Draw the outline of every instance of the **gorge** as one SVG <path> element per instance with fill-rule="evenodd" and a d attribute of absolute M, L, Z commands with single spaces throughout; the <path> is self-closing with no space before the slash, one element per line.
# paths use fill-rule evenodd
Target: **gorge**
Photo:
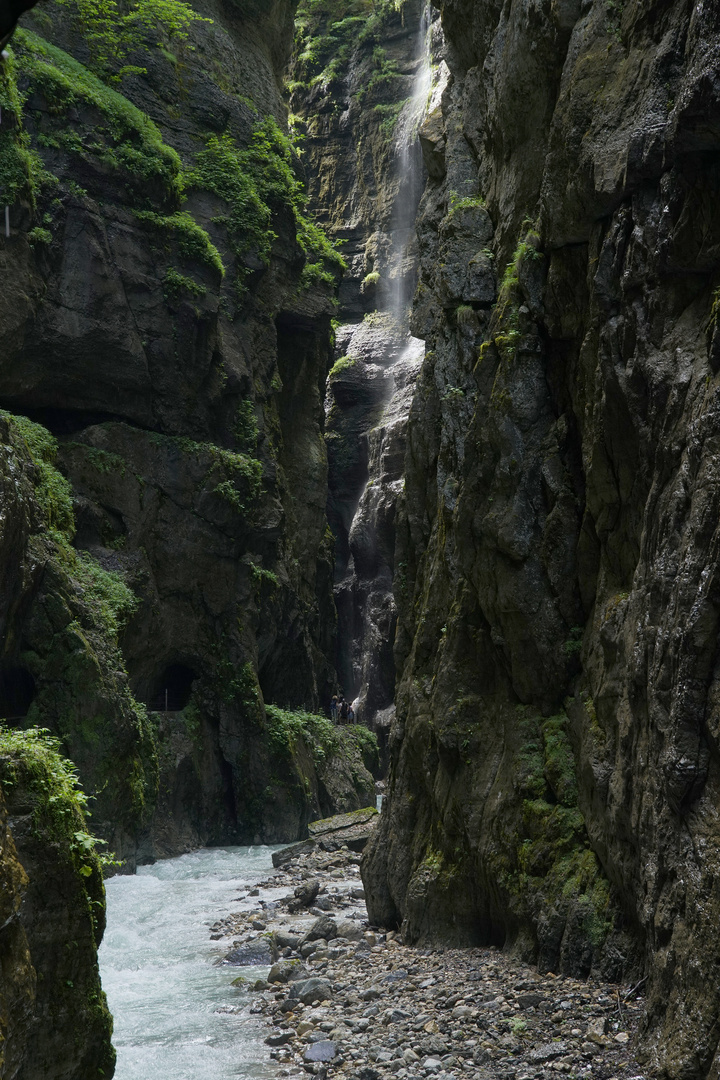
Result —
<path fill-rule="evenodd" d="M 0 575 L 0 882 L 0 1077 L 76 1079 L 112 1075 L 111 1023 L 95 961 L 105 922 L 102 875 L 208 846 L 293 842 L 314 818 L 369 805 L 387 763 L 386 801 L 361 867 L 371 921 L 422 947 L 495 945 L 546 974 L 646 983 L 647 1003 L 635 1052 L 645 1075 L 680 1080 L 720 1076 L 718 743 L 717 406 L 720 359 L 720 9 L 708 0 L 221 0 L 47 0 L 23 16 L 0 69 L 0 182 L 10 233 L 0 237 Z M 355 699 L 361 725 L 333 728 L 325 715 L 336 690 Z"/>

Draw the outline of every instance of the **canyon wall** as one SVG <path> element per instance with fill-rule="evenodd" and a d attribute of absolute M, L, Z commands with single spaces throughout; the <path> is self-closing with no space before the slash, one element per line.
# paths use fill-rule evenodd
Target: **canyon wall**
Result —
<path fill-rule="evenodd" d="M 2 903 L 0 933 L 0 1074 L 8 1080 L 73 1080 L 114 1075 L 115 1052 L 111 1044 L 112 1021 L 101 984 L 96 954 L 105 929 L 105 897 L 101 862 L 86 824 L 86 800 L 77 787 L 74 767 L 58 754 L 58 742 L 37 733 L 25 738 L 21 732 L 1 732 L 0 737 L 0 866 Z"/>
<path fill-rule="evenodd" d="M 108 839 L 126 866 L 207 843 L 295 840 L 312 817 L 365 804 L 373 798 L 373 781 L 352 738 L 288 726 L 283 708 L 326 709 L 334 681 L 335 612 L 332 597 L 332 542 L 326 523 L 327 460 L 322 435 L 324 385 L 331 358 L 331 320 L 343 261 L 305 212 L 302 166 L 287 137 L 281 81 L 292 43 L 294 2 L 172 4 L 133 13 L 110 5 L 108 19 L 71 0 L 59 0 L 25 15 L 0 78 L 0 179 L 9 209 L 10 237 L 0 239 L 0 398 L 6 430 L 3 479 L 18 516 L 5 521 L 0 712 L 15 726 L 41 725 L 58 734 L 93 799 L 94 830 Z M 266 701 L 281 710 L 267 718 Z"/>
<path fill-rule="evenodd" d="M 420 131 L 429 177 L 418 224 L 422 268 L 412 331 L 426 340 L 426 356 L 412 408 L 395 559 L 399 621 L 395 649 L 399 680 L 388 800 L 363 870 L 372 919 L 402 926 L 411 941 L 497 942 L 547 969 L 650 979 L 641 1053 L 668 1078 L 717 1075 L 718 792 L 718 757 L 717 430 L 720 256 L 718 201 L 720 16 L 715 5 L 664 0 L 570 0 L 549 4 L 443 0 L 447 74 L 440 102 Z"/>

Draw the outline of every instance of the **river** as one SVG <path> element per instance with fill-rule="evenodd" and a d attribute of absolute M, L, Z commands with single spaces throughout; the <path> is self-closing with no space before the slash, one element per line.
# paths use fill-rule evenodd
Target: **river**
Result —
<path fill-rule="evenodd" d="M 228 948 L 229 940 L 211 942 L 208 927 L 232 911 L 258 905 L 254 897 L 240 903 L 232 901 L 271 873 L 271 847 L 238 848 L 203 850 L 141 868 L 135 876 L 117 876 L 106 881 L 108 925 L 100 951 L 101 976 L 115 1024 L 113 1041 L 118 1053 L 115 1080 L 237 1080 L 265 1080 L 278 1074 L 262 1041 L 267 1031 L 248 1011 L 252 1000 L 229 984 L 240 974 L 252 979 L 266 976 L 267 968 L 240 968 L 213 964 Z"/>

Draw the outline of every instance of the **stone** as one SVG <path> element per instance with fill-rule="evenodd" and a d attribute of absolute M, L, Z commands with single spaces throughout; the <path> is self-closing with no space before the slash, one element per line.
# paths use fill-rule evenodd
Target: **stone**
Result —
<path fill-rule="evenodd" d="M 335 1043 L 328 1040 L 322 1040 L 309 1045 L 303 1053 L 303 1060 L 307 1062 L 329 1062 L 334 1060 L 337 1055 L 337 1049 Z"/>
<path fill-rule="evenodd" d="M 431 1075 L 440 1073 L 443 1069 L 443 1063 L 439 1058 L 428 1057 L 423 1061 L 422 1066 L 423 1070 L 428 1074 Z"/>
<path fill-rule="evenodd" d="M 299 960 L 285 960 L 273 964 L 268 974 L 267 979 L 267 983 L 287 983 L 290 981 L 302 979 L 307 974 Z"/>
<path fill-rule="evenodd" d="M 588 1024 L 586 1032 L 586 1039 L 590 1042 L 603 1046 L 609 1044 L 606 1035 L 608 1028 L 608 1023 L 606 1018 L 602 1017 L 593 1020 Z"/>
<path fill-rule="evenodd" d="M 331 983 L 325 979 L 312 977 L 310 978 L 293 983 L 290 988 L 289 995 L 290 999 L 297 999 L 304 1004 L 309 1005 L 321 1001 L 332 998 L 333 994 Z"/>
<path fill-rule="evenodd" d="M 275 1047 L 283 1046 L 290 1042 L 294 1034 L 294 1030 L 286 1030 L 273 1033 L 265 1038 L 265 1043 L 270 1046 Z"/>
<path fill-rule="evenodd" d="M 233 948 L 225 955 L 224 960 L 228 964 L 240 966 L 254 966 L 266 964 L 271 965 L 277 958 L 277 949 L 273 941 L 267 937 L 261 937 Z"/>
<path fill-rule="evenodd" d="M 288 846 L 272 853 L 272 863 L 275 868 L 280 868 L 290 863 L 300 855 L 312 852 L 316 847 L 314 840 L 308 839 Z"/>
<path fill-rule="evenodd" d="M 295 888 L 294 894 L 302 906 L 310 907 L 317 898 L 320 887 L 320 883 L 316 880 L 315 881 L 307 882 Z"/>

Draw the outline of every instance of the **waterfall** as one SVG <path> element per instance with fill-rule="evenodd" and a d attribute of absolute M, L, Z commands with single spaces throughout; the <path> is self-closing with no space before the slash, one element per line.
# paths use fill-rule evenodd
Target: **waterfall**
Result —
<path fill-rule="evenodd" d="M 429 34 L 432 21 L 431 5 L 426 4 L 421 15 L 416 45 L 416 53 L 418 65 L 412 93 L 398 119 L 394 134 L 394 147 L 399 183 L 394 205 L 391 226 L 392 230 L 390 310 L 402 330 L 407 330 L 408 312 L 416 282 L 417 261 L 414 254 L 415 222 L 418 207 L 425 183 L 425 173 L 418 137 L 418 131 L 425 114 L 432 81 Z"/>
<path fill-rule="evenodd" d="M 403 483 L 406 426 L 416 380 L 424 355 L 424 343 L 409 334 L 410 306 L 415 289 L 418 263 L 415 220 L 426 177 L 417 133 L 426 111 L 432 80 L 430 41 L 433 13 L 428 3 L 421 14 L 415 45 L 415 68 L 412 91 L 398 118 L 393 137 L 395 195 L 389 221 L 389 245 L 381 310 L 360 323 L 339 328 L 337 345 L 339 354 L 350 358 L 345 369 L 329 382 L 328 411 L 342 409 L 342 435 L 345 451 L 343 470 L 329 504 L 329 517 L 338 536 L 335 595 L 338 612 L 338 675 L 344 695 L 353 700 L 358 720 L 381 731 L 388 727 L 394 710 L 395 675 L 393 653 L 396 618 L 393 585 L 396 502 Z M 335 434 L 330 414 L 330 437 Z"/>

